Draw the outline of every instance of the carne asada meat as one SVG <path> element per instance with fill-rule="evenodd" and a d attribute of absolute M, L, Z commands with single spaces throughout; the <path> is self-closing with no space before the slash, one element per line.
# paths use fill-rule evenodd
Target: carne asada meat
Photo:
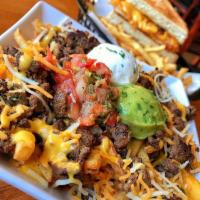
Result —
<path fill-rule="evenodd" d="M 166 177 L 170 178 L 175 176 L 179 171 L 179 167 L 176 161 L 175 161 L 171 159 L 168 158 L 164 160 L 164 162 L 163 160 L 161 164 L 157 166 L 157 170 L 161 172 L 165 172 L 166 176 Z"/>
<path fill-rule="evenodd" d="M 109 128 L 108 126 L 108 131 L 110 134 L 111 135 L 107 135 L 113 140 L 114 144 L 114 145 L 117 151 L 120 149 L 121 149 L 125 148 L 130 140 L 130 136 L 128 126 L 122 123 L 117 123 L 116 126 Z"/>
<path fill-rule="evenodd" d="M 170 158 L 174 159 L 181 163 L 183 163 L 187 161 L 188 161 L 192 162 L 194 158 L 194 157 L 191 151 L 191 147 L 184 142 L 180 137 L 181 136 L 175 135 L 173 140 L 174 142 L 174 146 L 173 144 L 170 148 Z"/>

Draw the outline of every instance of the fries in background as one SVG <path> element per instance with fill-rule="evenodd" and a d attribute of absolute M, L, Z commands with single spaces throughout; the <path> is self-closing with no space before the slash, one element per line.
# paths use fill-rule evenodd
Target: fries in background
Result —
<path fill-rule="evenodd" d="M 177 73 L 177 65 L 174 63 L 170 63 L 168 59 L 158 53 L 166 49 L 165 45 L 160 45 L 155 47 L 142 45 L 135 41 L 135 39 L 131 36 L 124 32 L 124 31 L 121 25 L 114 25 L 109 22 L 106 18 L 102 17 L 101 20 L 111 33 L 117 40 L 120 46 L 126 49 L 127 50 L 139 60 L 147 63 L 169 74 L 171 74 L 179 78 L 183 81 L 184 87 L 187 89 L 192 82 L 192 77 L 190 77 L 184 78 L 185 72 L 186 74 L 188 70 L 187 68 L 183 68 L 179 71 Z"/>

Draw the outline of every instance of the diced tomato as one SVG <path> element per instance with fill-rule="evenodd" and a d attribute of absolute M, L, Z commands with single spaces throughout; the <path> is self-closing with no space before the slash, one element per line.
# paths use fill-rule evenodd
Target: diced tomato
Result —
<path fill-rule="evenodd" d="M 111 112 L 108 117 L 105 123 L 108 125 L 112 127 L 115 126 L 118 120 L 118 114 L 115 112 Z"/>
<path fill-rule="evenodd" d="M 84 108 L 84 105 L 81 111 L 82 113 L 81 119 L 80 117 L 81 126 L 91 126 L 95 124 L 95 121 L 98 116 L 103 112 L 103 106 L 100 104 L 96 102 L 93 102 L 91 105 L 91 107 L 88 107 L 88 105 L 86 102 L 86 108 Z"/>
<path fill-rule="evenodd" d="M 56 65 L 56 60 L 55 56 L 54 56 L 49 48 L 47 48 L 47 56 L 45 58 L 47 61 L 54 65 Z"/>
<path fill-rule="evenodd" d="M 68 98 L 67 102 L 69 106 L 69 110 L 68 110 L 70 118 L 75 120 L 79 118 L 82 126 L 91 126 L 95 124 L 95 119 L 99 116 L 104 112 L 106 112 L 102 104 L 106 99 L 107 95 L 108 81 L 111 76 L 111 72 L 104 63 L 99 63 L 95 64 L 96 60 L 88 59 L 87 55 L 79 54 L 75 54 L 70 57 L 72 57 L 71 61 L 64 64 L 63 69 L 69 72 L 66 76 L 57 74 L 54 75 L 55 80 L 57 89 L 63 92 L 68 94 Z M 85 69 L 86 69 L 99 75 L 102 76 L 102 79 L 98 81 L 99 88 L 97 88 L 96 93 L 98 94 L 86 94 L 86 90 L 88 82 L 88 78 L 85 74 Z M 114 124 L 114 116 L 113 120 L 109 119 L 108 123 Z M 73 70 L 78 67 L 81 69 L 76 73 Z M 49 57 L 51 56 L 49 52 Z"/>
<path fill-rule="evenodd" d="M 95 60 L 93 59 L 89 59 L 88 60 L 87 55 L 83 54 L 74 54 L 70 56 L 72 57 L 72 60 L 71 61 L 72 67 L 77 67 L 90 69 L 90 68 L 95 62 Z"/>
<path fill-rule="evenodd" d="M 82 117 L 80 120 L 80 126 L 91 126 L 95 124 L 95 120 L 96 118 L 94 114 L 91 114 L 86 117 Z"/>
<path fill-rule="evenodd" d="M 80 111 L 80 107 L 79 103 L 72 103 L 70 106 L 70 110 L 69 117 L 73 119 L 74 120 L 78 119 Z"/>
<path fill-rule="evenodd" d="M 83 75 L 77 80 L 76 81 L 76 87 L 75 89 L 81 103 L 82 102 L 85 100 L 86 94 L 86 90 L 88 83 L 88 77 Z"/>
<path fill-rule="evenodd" d="M 108 94 L 108 90 L 104 88 L 97 88 L 96 90 L 97 100 L 102 103 L 106 100 Z"/>
<path fill-rule="evenodd" d="M 98 62 L 98 63 L 91 65 L 93 66 L 89 69 L 94 72 L 95 72 L 99 75 L 104 76 L 104 78 L 109 79 L 110 79 L 111 75 L 111 71 L 110 70 L 104 63 Z"/>
<path fill-rule="evenodd" d="M 92 109 L 92 113 L 93 113 L 97 116 L 98 116 L 103 112 L 103 108 L 102 104 L 96 103 L 94 103 L 94 105 Z"/>
<path fill-rule="evenodd" d="M 69 96 L 68 95 L 67 102 L 69 105 L 73 103 L 72 98 L 73 97 Z"/>
<path fill-rule="evenodd" d="M 62 83 L 66 80 L 66 76 L 65 76 L 58 74 L 54 74 L 54 79 L 57 85 Z"/>
<path fill-rule="evenodd" d="M 113 97 L 115 100 L 118 96 L 119 98 L 119 89 L 116 87 L 112 87 L 111 91 L 112 89 L 112 93 Z"/>
<path fill-rule="evenodd" d="M 78 96 L 76 92 L 74 83 L 72 79 L 65 79 L 63 82 L 58 84 L 57 87 L 58 89 L 64 92 L 69 94 L 70 92 L 72 96 L 72 102 L 77 103 L 75 102 L 79 102 L 79 100 Z"/>

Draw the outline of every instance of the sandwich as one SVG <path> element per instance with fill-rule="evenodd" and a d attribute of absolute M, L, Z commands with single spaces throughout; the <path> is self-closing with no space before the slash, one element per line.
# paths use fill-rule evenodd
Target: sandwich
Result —
<path fill-rule="evenodd" d="M 104 17 L 101 17 L 101 19 L 104 24 L 109 30 L 117 40 L 119 44 L 128 50 L 132 53 L 139 59 L 159 68 L 165 68 L 169 70 L 175 70 L 176 66 L 175 64 L 178 58 L 178 53 L 180 52 L 180 48 L 186 39 L 188 35 L 188 31 L 187 26 L 181 18 L 168 0 L 112 0 L 110 1 L 114 8 L 112 12 L 108 15 Z"/>

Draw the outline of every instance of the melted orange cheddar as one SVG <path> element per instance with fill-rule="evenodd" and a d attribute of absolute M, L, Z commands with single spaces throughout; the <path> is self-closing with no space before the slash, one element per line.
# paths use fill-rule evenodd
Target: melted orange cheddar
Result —
<path fill-rule="evenodd" d="M 38 134 L 42 137 L 45 142 L 44 145 L 44 149 L 42 154 L 40 158 L 40 162 L 41 162 L 43 166 L 48 167 L 49 163 L 54 164 L 58 167 L 65 169 L 68 173 L 69 177 L 73 177 L 72 176 L 80 171 L 80 167 L 79 163 L 70 161 L 68 161 L 67 156 L 67 154 L 71 152 L 79 141 L 80 135 L 66 130 L 58 133 L 58 130 L 54 129 L 52 125 L 47 125 L 43 120 L 37 119 L 35 120 L 30 122 L 32 131 Z"/>

